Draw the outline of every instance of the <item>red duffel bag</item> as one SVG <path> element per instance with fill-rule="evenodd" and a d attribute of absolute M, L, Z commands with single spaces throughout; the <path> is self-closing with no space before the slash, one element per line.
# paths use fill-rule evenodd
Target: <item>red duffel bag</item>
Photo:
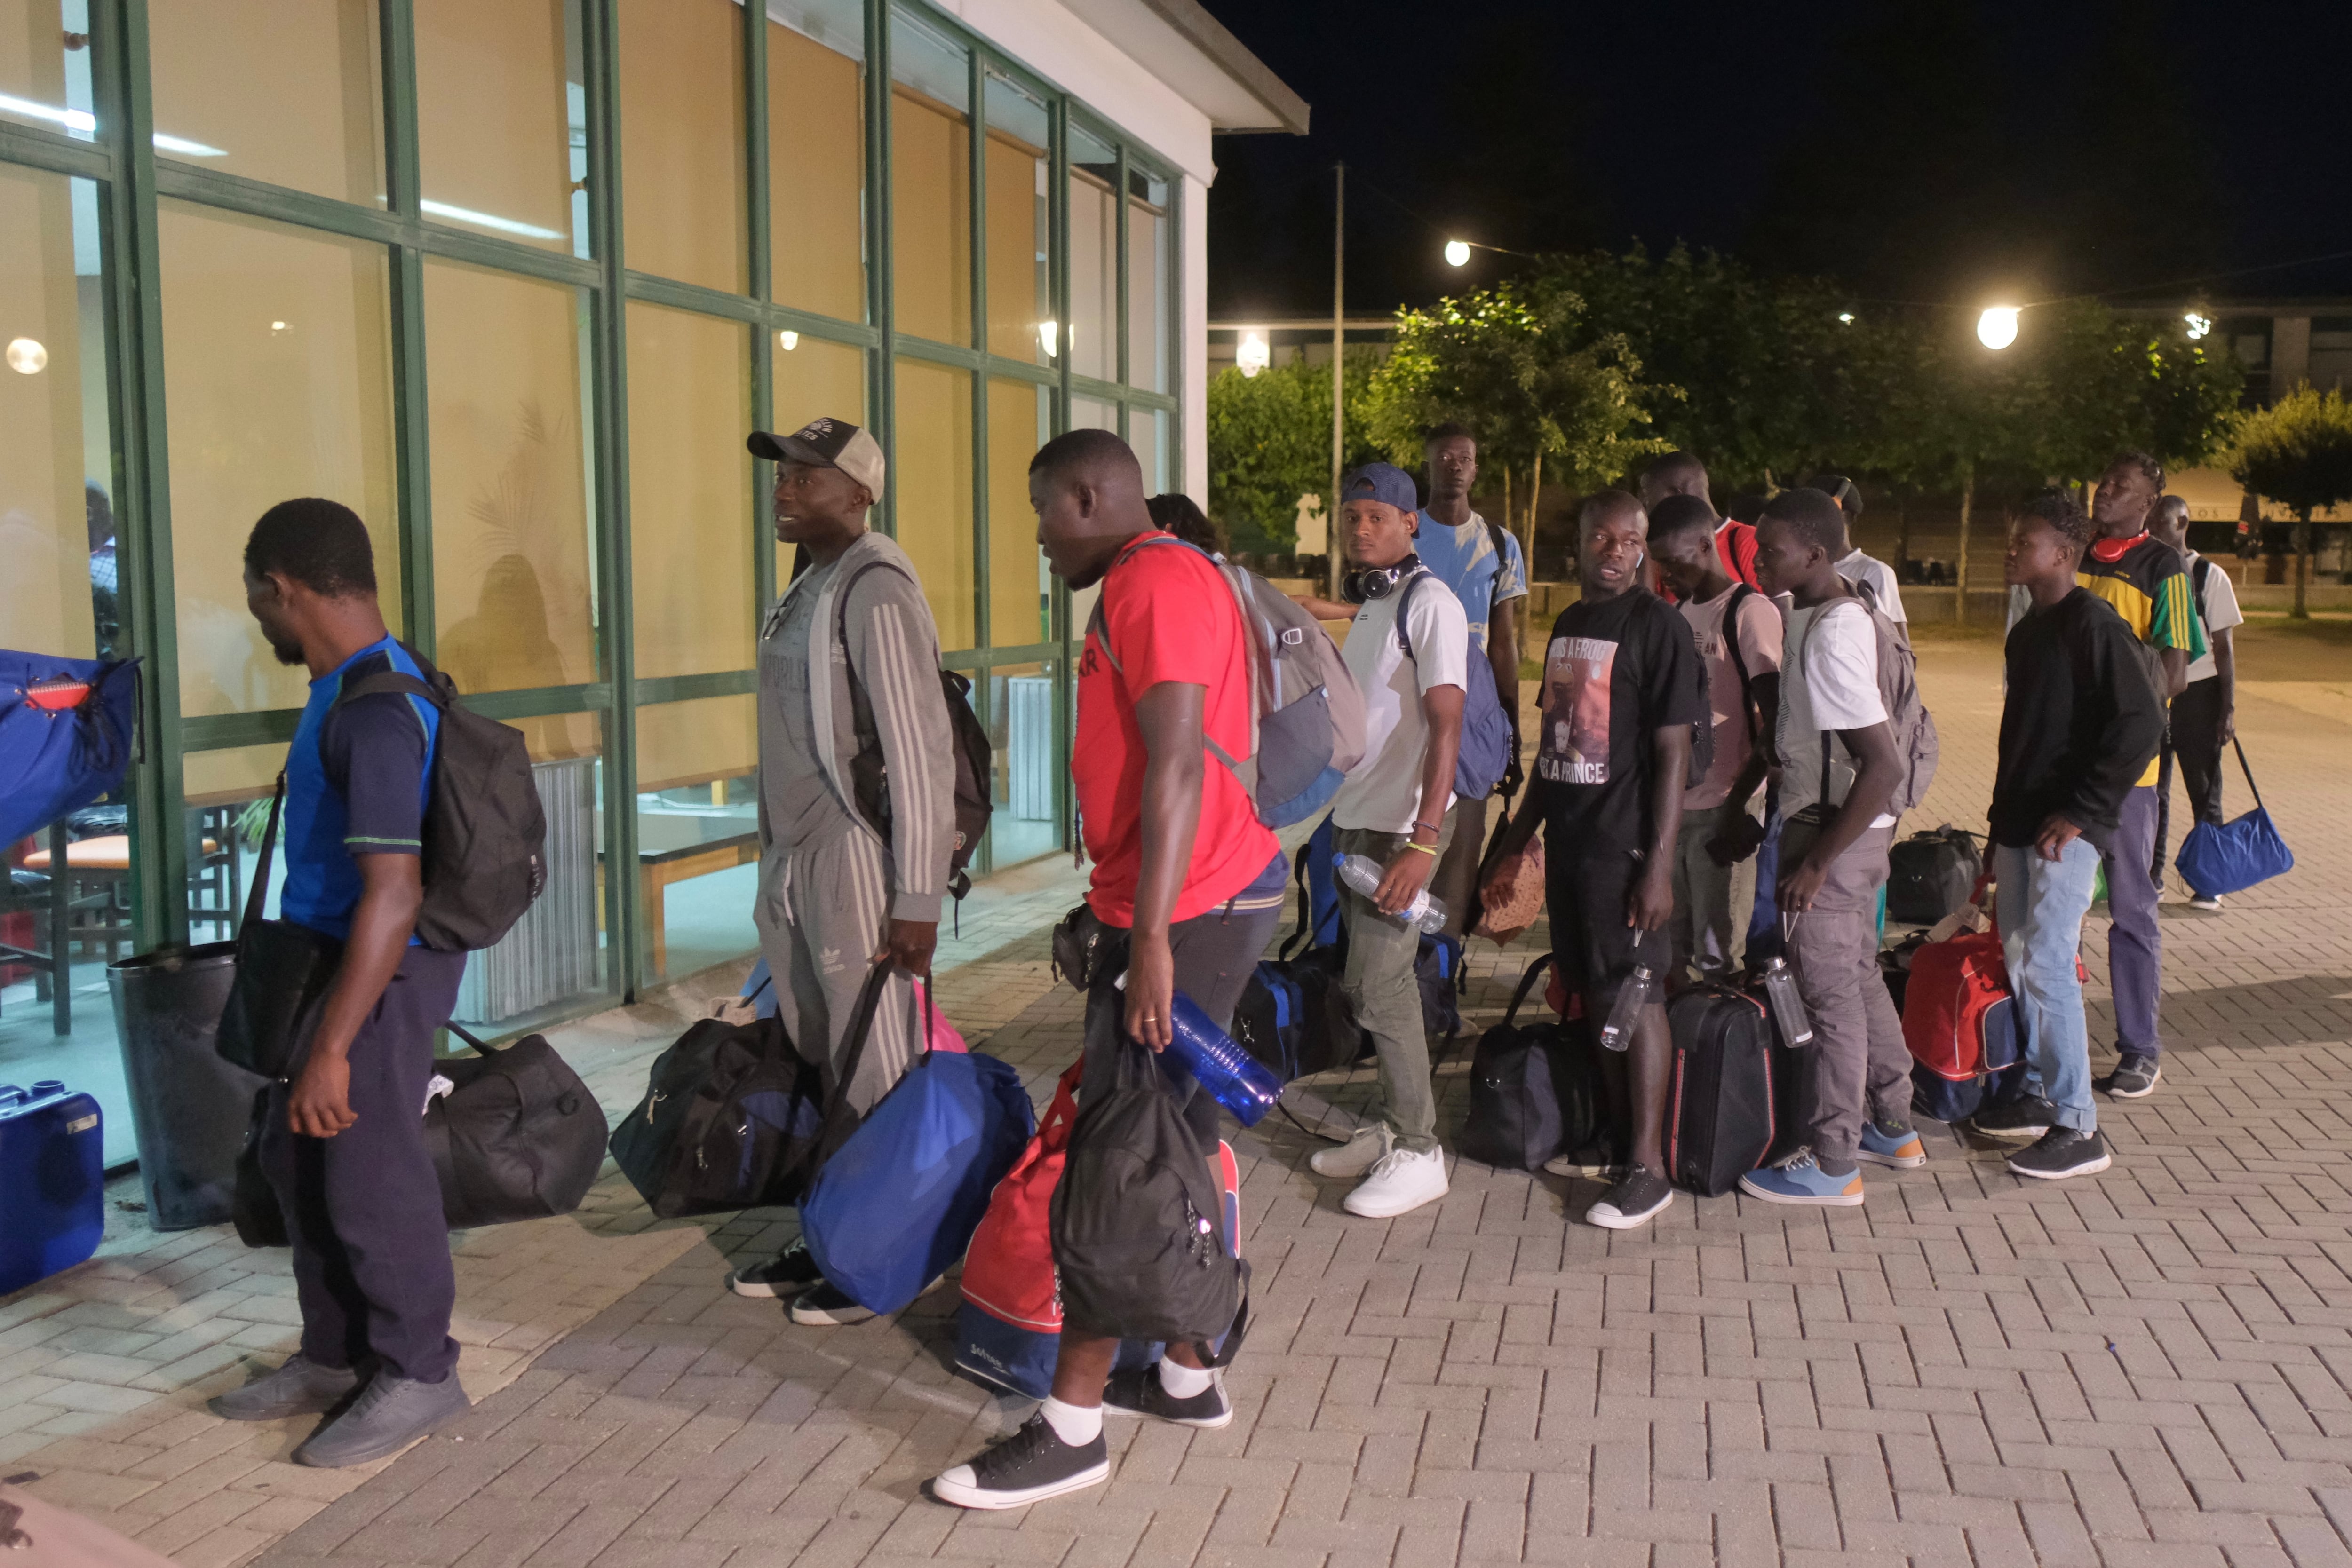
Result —
<path fill-rule="evenodd" d="M 1952 1081 L 1974 1080 L 1989 1070 L 1985 1058 L 1985 1014 L 2011 995 L 2001 942 L 1994 933 L 1963 933 L 1946 940 L 1922 945 L 1913 955 L 1901 1012 L 1906 1045 L 1916 1061 L 1938 1076 Z"/>

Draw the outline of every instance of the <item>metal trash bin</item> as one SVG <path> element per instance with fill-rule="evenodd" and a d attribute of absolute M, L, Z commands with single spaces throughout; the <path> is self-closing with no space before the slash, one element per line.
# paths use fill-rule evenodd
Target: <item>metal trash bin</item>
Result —
<path fill-rule="evenodd" d="M 217 1029 L 235 974 L 235 944 L 220 941 L 189 947 L 170 947 L 109 965 L 109 979 L 151 1228 L 173 1231 L 231 1219 L 236 1160 L 243 1145 L 256 1092 L 265 1081 L 221 1058 L 215 1048 Z"/>

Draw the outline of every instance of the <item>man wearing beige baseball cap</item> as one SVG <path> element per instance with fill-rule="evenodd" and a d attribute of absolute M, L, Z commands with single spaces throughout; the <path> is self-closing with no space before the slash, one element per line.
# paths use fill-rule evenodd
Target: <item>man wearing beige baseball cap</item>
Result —
<path fill-rule="evenodd" d="M 759 645 L 760 831 L 762 852 L 754 914 L 782 1019 L 800 1051 L 824 1070 L 825 1088 L 862 1113 L 887 1093 L 919 1054 L 921 1033 L 911 981 L 929 972 L 956 831 L 953 794 L 957 765 L 940 675 L 937 630 L 911 561 L 893 538 L 867 528 L 866 514 L 885 490 L 885 458 L 872 435 L 846 421 L 820 417 L 788 436 L 754 432 L 746 443 L 753 455 L 777 464 L 772 517 L 776 540 L 803 548 L 810 562 L 765 616 Z M 779 1258 L 735 1270 L 728 1283 L 738 1295 L 793 1298 L 792 1320 L 807 1325 L 856 1322 L 874 1315 L 822 1279 L 804 1243 L 796 1239 Z M 852 1081 L 841 1084 L 856 1000 L 874 965 L 886 961 L 891 969 Z"/>

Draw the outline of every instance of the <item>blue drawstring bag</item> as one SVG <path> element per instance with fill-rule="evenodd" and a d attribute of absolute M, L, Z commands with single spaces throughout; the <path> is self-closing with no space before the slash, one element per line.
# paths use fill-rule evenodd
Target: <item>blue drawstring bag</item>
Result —
<path fill-rule="evenodd" d="M 828 1160 L 801 1206 L 802 1228 L 814 1259 L 827 1281 L 877 1314 L 890 1314 L 906 1307 L 963 1255 L 999 1183 L 1034 1132 L 1034 1111 L 1015 1071 L 1003 1061 L 980 1052 L 925 1051 Z M 839 1081 L 854 1080 L 856 1052 Z"/>
<path fill-rule="evenodd" d="M 2200 821 L 2186 836 L 2176 857 L 2175 866 L 2189 887 L 2201 896 L 2217 897 L 2243 890 L 2293 869 L 2294 860 L 2261 800 L 2241 743 L 2232 741 L 2256 809 L 2220 826 Z"/>
<path fill-rule="evenodd" d="M 119 789 L 131 755 L 138 662 L 82 659 L 0 650 L 0 848 Z"/>

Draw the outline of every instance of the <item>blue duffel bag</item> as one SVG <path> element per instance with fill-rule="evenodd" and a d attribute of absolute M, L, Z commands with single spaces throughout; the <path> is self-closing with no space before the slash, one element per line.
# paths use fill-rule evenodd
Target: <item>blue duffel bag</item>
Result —
<path fill-rule="evenodd" d="M 884 1315 L 905 1308 L 963 1255 L 996 1187 L 1034 1131 L 1034 1111 L 1016 1072 L 1005 1062 L 982 1053 L 932 1050 L 923 1053 L 827 1161 L 800 1207 L 803 1232 L 824 1278 L 861 1305 Z M 866 1040 L 862 1032 L 838 1081 L 850 1083 Z"/>
<path fill-rule="evenodd" d="M 2232 742 L 2256 808 L 2220 827 L 2200 821 L 2187 834 L 2176 857 L 2176 868 L 2189 886 L 2201 896 L 2215 897 L 2236 893 L 2291 870 L 2295 862 L 2262 802 L 2241 743 Z"/>

